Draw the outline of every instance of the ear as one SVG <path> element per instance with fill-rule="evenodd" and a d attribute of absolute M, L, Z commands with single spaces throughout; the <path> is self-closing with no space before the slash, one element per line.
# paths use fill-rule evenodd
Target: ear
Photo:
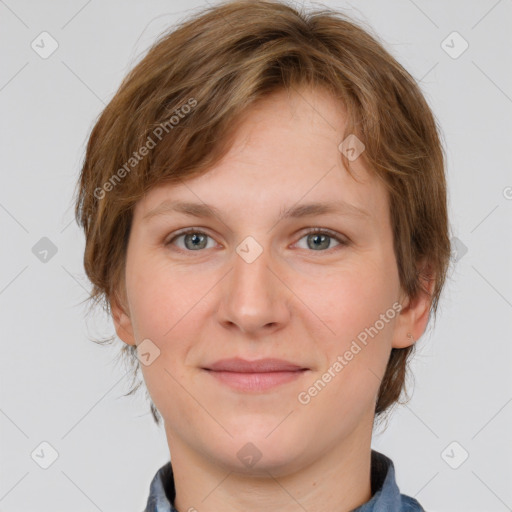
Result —
<path fill-rule="evenodd" d="M 132 322 L 130 316 L 129 309 L 127 306 L 127 301 L 119 297 L 116 292 L 110 302 L 110 307 L 117 335 L 122 341 L 129 345 L 136 345 L 133 330 Z"/>
<path fill-rule="evenodd" d="M 402 303 L 402 308 L 396 321 L 392 344 L 392 348 L 404 348 L 413 344 L 423 335 L 427 325 L 430 313 L 432 301 L 432 295 L 435 283 L 435 279 L 428 264 L 422 264 L 419 276 L 422 284 L 422 288 L 414 299 L 406 297 Z"/>

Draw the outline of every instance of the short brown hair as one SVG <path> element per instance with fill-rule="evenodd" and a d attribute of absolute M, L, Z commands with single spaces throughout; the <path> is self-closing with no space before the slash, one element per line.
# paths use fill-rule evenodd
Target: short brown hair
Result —
<path fill-rule="evenodd" d="M 107 314 L 123 287 L 124 266 L 134 204 L 151 188 L 162 183 L 178 183 L 205 173 L 226 154 L 244 110 L 257 100 L 280 89 L 295 90 L 302 86 L 324 87 L 346 106 L 348 118 L 345 133 L 356 135 L 366 146 L 361 156 L 373 174 L 384 181 L 388 191 L 396 260 L 402 289 L 411 298 L 427 291 L 424 282 L 434 280 L 430 313 L 436 313 L 450 258 L 443 151 L 434 117 L 414 78 L 392 57 L 377 37 L 341 13 L 327 9 L 307 13 L 277 1 L 228 1 L 203 10 L 158 40 L 124 80 L 113 98 L 101 114 L 90 135 L 79 182 L 75 214 L 86 235 L 84 268 L 93 286 L 89 299 L 94 303 L 102 302 Z M 398 401 L 405 386 L 408 358 L 414 350 L 415 344 L 404 348 L 393 348 L 379 390 L 375 410 L 376 418 Z M 123 344 L 121 352 L 132 365 L 134 381 L 140 367 L 135 346 Z M 161 418 L 150 398 L 150 408 L 157 425 Z M 346 167 L 351 168 L 347 157 L 339 152 Z M 146 146 L 143 158 L 137 151 Z M 418 271 L 421 260 L 428 263 Z"/>

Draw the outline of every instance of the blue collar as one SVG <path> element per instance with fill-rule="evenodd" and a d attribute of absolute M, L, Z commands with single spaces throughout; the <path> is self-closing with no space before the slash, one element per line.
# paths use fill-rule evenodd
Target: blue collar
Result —
<path fill-rule="evenodd" d="M 372 449 L 371 454 L 371 487 L 372 497 L 369 501 L 353 510 L 352 512 L 426 512 L 417 500 L 411 497 L 401 494 L 395 480 L 395 471 L 393 461 L 386 456 Z M 150 494 L 144 512 L 178 512 L 172 505 L 175 495 L 174 482 L 171 461 L 158 470 L 150 485 Z"/>

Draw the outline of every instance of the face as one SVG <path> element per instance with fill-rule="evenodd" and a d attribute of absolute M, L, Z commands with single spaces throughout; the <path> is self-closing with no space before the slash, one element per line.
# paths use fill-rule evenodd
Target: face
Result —
<path fill-rule="evenodd" d="M 236 140 L 226 157 L 206 174 L 178 185 L 163 185 L 150 191 L 136 206 L 127 252 L 125 306 L 113 308 L 118 335 L 127 343 L 141 345 L 147 364 L 141 365 L 147 388 L 164 421 L 171 453 L 184 453 L 240 471 L 257 461 L 254 467 L 275 475 L 303 467 L 324 456 L 370 440 L 376 397 L 391 348 L 410 345 L 406 332 L 418 333 L 410 308 L 403 308 L 393 243 L 387 195 L 383 185 L 365 169 L 360 157 L 350 163 L 357 181 L 343 167 L 339 146 L 342 141 L 345 111 L 329 94 L 320 90 L 303 90 L 299 96 L 278 92 L 251 107 L 237 133 Z M 334 206 L 331 211 L 305 207 L 313 203 Z M 200 207 L 173 208 L 179 203 L 192 203 Z M 210 217 L 200 209 L 209 204 Z M 290 210 L 296 215 L 280 215 Z"/>

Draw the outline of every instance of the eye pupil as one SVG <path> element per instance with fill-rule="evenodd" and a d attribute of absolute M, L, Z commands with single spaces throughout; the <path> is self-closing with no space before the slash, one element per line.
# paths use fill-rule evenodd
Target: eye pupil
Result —
<path fill-rule="evenodd" d="M 328 240 L 330 237 L 325 235 L 319 234 L 314 234 L 310 236 L 314 239 L 313 246 L 313 248 L 317 248 L 321 247 L 328 248 L 329 244 L 329 240 Z M 324 243 L 322 247 L 321 243 L 322 245 L 322 238 L 324 242 L 327 240 L 326 244 Z M 320 240 L 320 244 L 316 243 Z"/>
<path fill-rule="evenodd" d="M 184 241 L 185 239 L 185 244 L 189 249 L 191 248 L 194 250 L 198 248 L 202 248 L 204 247 L 200 245 L 201 241 L 202 238 L 204 243 L 205 237 L 204 235 L 198 235 L 197 233 L 193 233 L 191 234 L 185 234 Z M 191 240 L 192 238 L 192 244 L 190 247 L 186 242 Z"/>

